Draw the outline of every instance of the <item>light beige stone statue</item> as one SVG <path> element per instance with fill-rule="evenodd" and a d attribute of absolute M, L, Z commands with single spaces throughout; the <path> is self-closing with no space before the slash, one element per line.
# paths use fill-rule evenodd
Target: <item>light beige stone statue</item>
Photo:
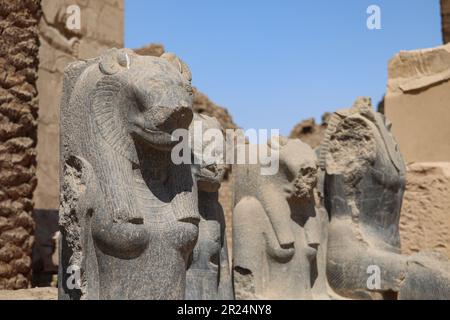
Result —
<path fill-rule="evenodd" d="M 273 175 L 261 175 L 261 163 L 250 165 L 233 165 L 235 177 L 233 224 L 233 266 L 235 293 L 237 299 L 299 299 L 328 298 L 325 274 L 326 230 L 328 220 L 324 210 L 316 210 L 313 190 L 317 181 L 317 165 L 315 153 L 309 146 L 296 139 L 281 138 L 278 144 L 273 140 L 268 144 L 273 152 L 279 152 L 279 171 Z"/>

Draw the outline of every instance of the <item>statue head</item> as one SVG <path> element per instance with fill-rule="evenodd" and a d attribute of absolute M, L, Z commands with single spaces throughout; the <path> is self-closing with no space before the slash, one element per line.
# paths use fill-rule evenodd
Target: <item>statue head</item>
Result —
<path fill-rule="evenodd" d="M 193 117 L 192 108 L 193 97 L 190 72 L 187 66 L 173 54 L 166 54 L 161 57 L 140 56 L 127 49 L 111 49 L 98 58 L 74 62 L 66 68 L 64 78 L 64 89 L 61 102 L 62 152 L 65 160 L 74 155 L 84 158 L 91 164 L 102 185 L 109 208 L 116 221 L 142 221 L 141 216 L 137 213 L 134 189 L 127 187 L 135 180 L 133 170 L 137 169 L 149 179 L 160 179 L 167 183 L 172 203 L 178 203 L 179 198 L 195 202 L 190 195 L 193 187 L 190 165 L 175 165 L 168 160 L 171 148 L 179 142 L 172 140 L 172 132 L 179 128 L 188 129 Z M 191 215 L 191 211 L 182 209 L 181 204 L 176 211 L 180 218 Z"/>
<path fill-rule="evenodd" d="M 224 139 L 221 126 L 216 118 L 205 115 L 195 113 L 191 126 L 189 130 L 190 136 L 190 143 L 193 153 L 194 162 L 193 171 L 199 190 L 207 192 L 217 192 L 224 177 L 226 170 L 226 166 L 224 162 Z M 201 131 L 198 131 L 201 137 L 196 133 L 195 126 L 201 126 Z"/>
<path fill-rule="evenodd" d="M 140 56 L 128 49 L 111 49 L 101 56 L 98 65 L 102 76 L 97 83 L 93 96 L 93 111 L 100 133 L 107 142 L 120 153 L 135 163 L 137 159 L 135 144 L 142 144 L 161 151 L 170 151 L 177 142 L 172 139 L 172 132 L 177 129 L 188 129 L 193 117 L 192 109 L 193 95 L 191 84 L 191 74 L 187 66 L 173 54 L 167 53 L 160 57 Z"/>

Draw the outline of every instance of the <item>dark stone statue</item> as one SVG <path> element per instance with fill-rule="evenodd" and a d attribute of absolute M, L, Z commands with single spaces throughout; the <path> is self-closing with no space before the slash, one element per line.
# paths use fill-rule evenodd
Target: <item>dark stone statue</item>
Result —
<path fill-rule="evenodd" d="M 59 277 L 59 299 L 183 299 L 185 295 L 186 268 L 198 236 L 199 215 L 196 184 L 189 164 L 175 165 L 171 160 L 171 150 L 177 142 L 172 140 L 172 132 L 177 129 L 188 129 L 193 117 L 192 108 L 193 96 L 190 71 L 182 61 L 172 54 L 165 54 L 161 57 L 146 57 L 137 55 L 126 49 L 120 50 L 112 49 L 99 58 L 73 63 L 65 72 L 63 96 L 61 106 L 61 193 L 60 224 L 62 236 Z"/>

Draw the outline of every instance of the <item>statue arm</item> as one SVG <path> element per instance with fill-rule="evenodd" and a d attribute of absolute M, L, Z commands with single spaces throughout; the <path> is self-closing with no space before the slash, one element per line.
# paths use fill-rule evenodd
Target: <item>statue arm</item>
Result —
<path fill-rule="evenodd" d="M 266 184 L 261 187 L 259 199 L 266 212 L 279 244 L 283 248 L 289 248 L 293 246 L 294 242 L 294 236 L 290 227 L 291 223 L 291 211 L 284 192 L 280 191 L 278 187 L 270 184 Z"/>

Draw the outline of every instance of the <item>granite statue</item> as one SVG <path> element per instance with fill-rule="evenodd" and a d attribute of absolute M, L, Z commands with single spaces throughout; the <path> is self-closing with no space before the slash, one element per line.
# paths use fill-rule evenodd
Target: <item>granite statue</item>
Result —
<path fill-rule="evenodd" d="M 63 94 L 61 104 L 61 141 L 60 178 L 61 182 L 60 217 L 61 241 L 59 279 L 59 299 L 185 299 L 186 268 L 197 240 L 200 217 L 197 200 L 197 190 L 190 164 L 175 165 L 171 160 L 171 150 L 179 142 L 172 139 L 172 132 L 177 129 L 188 129 L 193 117 L 192 108 L 193 93 L 191 85 L 191 74 L 187 66 L 173 54 L 167 53 L 160 57 L 140 56 L 127 49 L 111 49 L 98 58 L 72 63 L 65 72 Z"/>

